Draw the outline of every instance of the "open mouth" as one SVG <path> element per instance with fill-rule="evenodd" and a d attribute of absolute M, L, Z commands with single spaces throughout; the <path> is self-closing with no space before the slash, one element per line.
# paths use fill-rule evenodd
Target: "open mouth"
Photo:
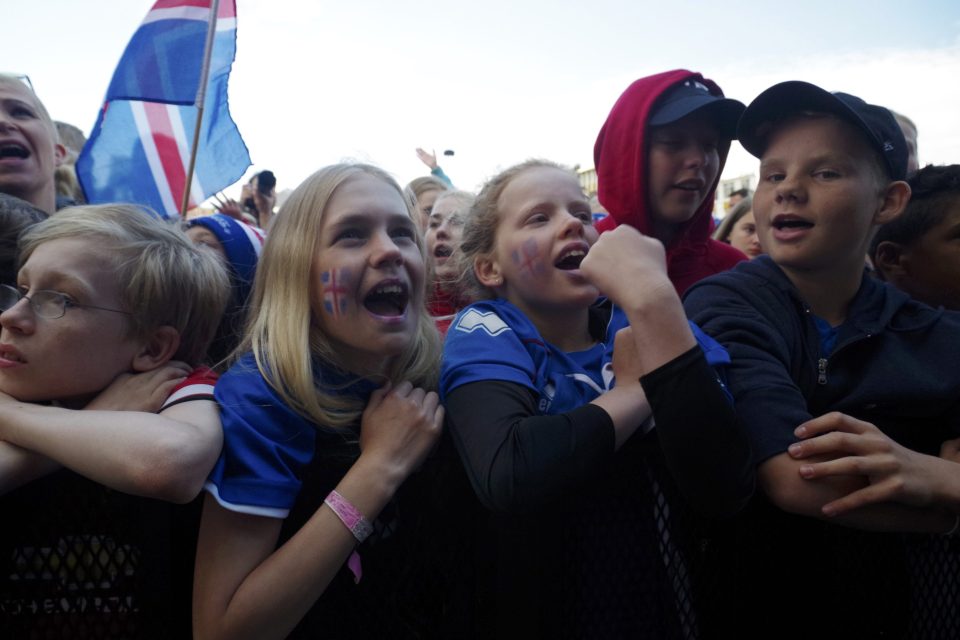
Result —
<path fill-rule="evenodd" d="M 436 245 L 434 252 L 434 257 L 439 258 L 447 258 L 451 256 L 453 252 L 452 248 L 446 245 Z"/>
<path fill-rule="evenodd" d="M 21 363 L 26 363 L 26 361 L 20 354 L 13 350 L 9 348 L 0 348 L 0 359 L 2 359 L 10 362 Z"/>
<path fill-rule="evenodd" d="M 674 185 L 675 188 L 685 191 L 696 192 L 702 191 L 705 185 L 702 180 L 686 180 L 681 182 Z"/>
<path fill-rule="evenodd" d="M 579 268 L 587 253 L 586 249 L 579 247 L 566 249 L 554 263 L 555 267 L 562 270 L 574 270 Z"/>
<path fill-rule="evenodd" d="M 783 215 L 775 217 L 772 223 L 772 228 L 779 230 L 787 230 L 812 228 L 814 225 L 810 222 L 799 217 L 791 215 Z"/>
<path fill-rule="evenodd" d="M 24 146 L 14 142 L 0 143 L 0 159 L 9 158 L 17 158 L 24 159 L 29 157 L 29 152 Z"/>
<path fill-rule="evenodd" d="M 403 315 L 409 302 L 409 294 L 408 287 L 404 284 L 396 281 L 381 283 L 369 291 L 363 300 L 363 306 L 372 313 L 379 316 L 392 317 Z"/>

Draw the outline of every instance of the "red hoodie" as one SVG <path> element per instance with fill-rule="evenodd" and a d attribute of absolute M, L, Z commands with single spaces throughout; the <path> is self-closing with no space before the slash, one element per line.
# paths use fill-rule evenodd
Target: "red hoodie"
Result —
<path fill-rule="evenodd" d="M 667 89 L 688 79 L 694 79 L 706 85 L 715 95 L 723 96 L 722 91 L 714 82 L 688 70 L 675 70 L 639 79 L 627 88 L 614 105 L 598 136 L 594 150 L 594 158 L 598 181 L 600 202 L 611 215 L 597 223 L 598 230 L 603 232 L 628 223 L 646 235 L 653 235 L 645 185 L 648 149 L 646 124 L 654 104 Z M 720 161 L 716 180 L 707 196 L 692 218 L 681 226 L 680 231 L 666 248 L 668 275 L 680 295 L 696 282 L 708 276 L 728 269 L 748 257 L 730 245 L 709 238 L 713 227 L 711 215 L 716 187 L 729 149 L 729 141 L 721 142 L 719 151 Z"/>

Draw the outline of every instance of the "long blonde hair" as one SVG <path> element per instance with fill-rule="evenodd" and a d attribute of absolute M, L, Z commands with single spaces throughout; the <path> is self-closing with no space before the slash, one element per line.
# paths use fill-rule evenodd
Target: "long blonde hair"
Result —
<path fill-rule="evenodd" d="M 259 262 L 252 295 L 247 329 L 237 354 L 252 351 L 260 373 L 289 407 L 318 425 L 333 428 L 343 428 L 357 423 L 365 405 L 361 399 L 318 384 L 314 369 L 316 361 L 349 372 L 351 364 L 344 360 L 311 316 L 312 262 L 319 249 L 320 231 L 329 201 L 338 187 L 349 180 L 364 175 L 372 176 L 393 187 L 407 206 L 408 215 L 416 221 L 415 215 L 399 186 L 387 173 L 377 167 L 361 164 L 338 164 L 323 168 L 309 177 L 291 194 L 274 220 Z M 440 352 L 439 336 L 425 309 L 421 307 L 416 335 L 404 352 L 393 359 L 384 377 L 394 382 L 408 380 L 416 386 L 431 388 L 436 386 Z M 426 260 L 423 240 L 418 236 L 417 241 L 421 256 Z"/>

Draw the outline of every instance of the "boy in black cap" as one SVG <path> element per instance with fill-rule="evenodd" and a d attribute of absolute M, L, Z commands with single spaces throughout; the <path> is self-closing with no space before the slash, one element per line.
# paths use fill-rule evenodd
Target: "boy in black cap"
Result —
<path fill-rule="evenodd" d="M 754 510 L 742 549 L 750 548 L 742 566 L 756 592 L 739 599 L 750 607 L 749 619 L 770 634 L 771 626 L 796 617 L 806 601 L 816 601 L 818 619 L 830 620 L 835 631 L 861 637 L 888 633 L 900 638 L 907 630 L 904 555 L 900 537 L 860 534 L 810 520 L 814 518 L 863 530 L 955 533 L 960 519 L 960 465 L 949 457 L 960 429 L 960 317 L 926 306 L 864 274 L 864 258 L 874 228 L 899 216 L 910 197 L 906 181 L 907 152 L 901 130 L 889 111 L 842 92 L 833 94 L 805 82 L 784 82 L 764 91 L 746 110 L 737 128 L 742 145 L 762 162 L 753 205 L 760 239 L 767 254 L 691 288 L 684 303 L 689 316 L 731 352 L 730 383 L 738 415 L 752 440 L 761 485 L 769 501 L 793 517 L 761 505 Z M 775 635 L 811 632 L 801 626 L 776 631 Z"/>

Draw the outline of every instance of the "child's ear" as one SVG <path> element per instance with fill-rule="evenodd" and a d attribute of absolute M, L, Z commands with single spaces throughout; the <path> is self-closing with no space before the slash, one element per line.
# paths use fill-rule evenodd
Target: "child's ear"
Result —
<path fill-rule="evenodd" d="M 61 166 L 64 162 L 67 155 L 67 151 L 65 146 L 59 143 L 55 143 L 54 148 L 54 156 L 55 166 L 57 167 Z"/>
<path fill-rule="evenodd" d="M 889 222 L 897 218 L 903 211 L 910 200 L 911 190 L 908 184 L 904 181 L 894 181 L 885 186 L 881 196 L 882 200 L 880 208 L 875 215 L 874 220 L 874 225 L 881 225 Z"/>
<path fill-rule="evenodd" d="M 139 372 L 150 371 L 167 363 L 176 353 L 180 344 L 180 333 L 173 327 L 166 325 L 154 329 L 147 341 L 142 346 L 140 352 L 135 355 L 132 364 L 132 370 Z"/>
<path fill-rule="evenodd" d="M 502 285 L 503 281 L 499 264 L 491 255 L 483 255 L 475 258 L 474 265 L 474 272 L 479 282 L 484 286 L 490 288 L 498 287 Z"/>
<path fill-rule="evenodd" d="M 891 241 L 883 241 L 879 243 L 875 252 L 875 266 L 883 275 L 885 279 L 902 275 L 906 273 L 906 265 L 905 254 L 902 246 L 898 243 Z"/>

